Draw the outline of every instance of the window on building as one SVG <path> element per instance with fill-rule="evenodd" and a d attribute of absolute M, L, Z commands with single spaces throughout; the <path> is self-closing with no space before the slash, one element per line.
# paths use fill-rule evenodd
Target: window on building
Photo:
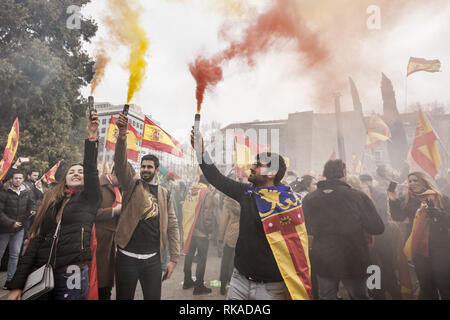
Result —
<path fill-rule="evenodd" d="M 106 118 L 102 120 L 102 124 L 105 125 L 107 120 L 106 119 Z"/>
<path fill-rule="evenodd" d="M 106 128 L 102 128 L 101 131 L 102 135 L 103 134 L 106 132 Z"/>

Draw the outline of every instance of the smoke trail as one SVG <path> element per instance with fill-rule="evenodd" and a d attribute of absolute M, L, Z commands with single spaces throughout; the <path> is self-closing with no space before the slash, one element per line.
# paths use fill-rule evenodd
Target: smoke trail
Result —
<path fill-rule="evenodd" d="M 101 47 L 100 48 L 96 50 L 95 54 L 94 54 L 96 62 L 95 63 L 95 74 L 93 79 L 91 83 L 91 94 L 92 96 L 96 88 L 104 77 L 106 67 L 110 60 L 110 58 L 107 54 L 105 48 Z"/>
<path fill-rule="evenodd" d="M 123 45 L 129 48 L 130 52 L 126 68 L 129 72 L 129 78 L 127 98 L 127 103 L 129 103 L 136 92 L 142 88 L 142 84 L 146 74 L 147 64 L 145 58 L 149 48 L 149 40 L 144 29 L 140 26 L 140 20 L 142 9 L 134 0 L 108 0 L 108 5 L 111 12 L 111 16 L 105 18 L 105 22 L 115 38 Z"/>
<path fill-rule="evenodd" d="M 244 33 L 242 40 L 232 42 L 227 49 L 219 53 L 211 59 L 200 57 L 190 64 L 190 69 L 191 73 L 197 82 L 197 89 L 196 94 L 198 111 L 200 110 L 205 90 L 213 88 L 222 78 L 222 73 L 221 66 L 225 62 L 238 57 L 244 59 L 250 66 L 254 66 L 254 59 L 256 54 L 265 52 L 274 46 L 277 39 L 282 38 L 293 41 L 296 46 L 296 50 L 299 60 L 311 67 L 318 63 L 327 59 L 329 54 L 327 50 L 322 46 L 317 35 L 312 32 L 303 22 L 299 14 L 295 0 L 277 0 L 269 11 L 258 16 L 254 22 L 248 26 Z M 224 29 L 219 32 L 224 34 Z"/>

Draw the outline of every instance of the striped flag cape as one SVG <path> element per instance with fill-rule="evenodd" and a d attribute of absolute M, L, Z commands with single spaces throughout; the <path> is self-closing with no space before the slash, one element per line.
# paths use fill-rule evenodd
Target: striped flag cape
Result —
<path fill-rule="evenodd" d="M 311 290 L 310 265 L 308 247 L 308 239 L 302 207 L 301 199 L 299 195 L 295 193 L 289 185 L 279 185 L 274 187 L 262 188 L 251 187 L 247 192 L 253 193 L 266 236 L 277 263 L 278 267 L 291 296 L 293 300 L 311 300 Z"/>
<path fill-rule="evenodd" d="M 194 185 L 190 188 L 188 192 L 182 208 L 182 217 L 183 239 L 184 246 L 183 251 L 186 255 L 189 251 L 189 249 L 195 224 L 208 189 L 207 185 L 200 183 L 198 185 Z"/>

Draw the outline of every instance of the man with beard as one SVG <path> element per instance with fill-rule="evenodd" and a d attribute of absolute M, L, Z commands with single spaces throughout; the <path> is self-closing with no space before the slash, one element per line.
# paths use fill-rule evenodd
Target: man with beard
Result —
<path fill-rule="evenodd" d="M 165 278 L 170 278 L 179 259 L 179 231 L 171 194 L 164 187 L 156 185 L 155 176 L 159 166 L 159 161 L 157 157 L 149 154 L 141 158 L 140 178 L 134 177 L 132 168 L 127 161 L 127 149 L 126 140 L 128 119 L 125 115 L 120 114 L 117 124 L 119 131 L 114 158 L 116 174 L 121 188 L 123 197 L 122 204 L 122 210 L 119 220 L 116 234 L 114 239 L 117 246 L 116 271 L 116 291 L 118 300 L 133 300 L 138 280 L 141 285 L 145 300 L 159 300 L 161 296 L 162 274 L 161 261 L 168 241 L 170 260 L 165 269 Z"/>
<path fill-rule="evenodd" d="M 310 299 L 309 261 L 306 253 L 308 249 L 306 229 L 304 225 L 300 197 L 294 193 L 291 187 L 281 183 L 286 171 L 286 165 L 284 160 L 280 155 L 273 153 L 261 153 L 256 156 L 256 161 L 250 168 L 251 173 L 247 180 L 252 184 L 240 183 L 224 176 L 212 162 L 204 147 L 200 132 L 196 136 L 192 130 L 191 137 L 191 144 L 196 151 L 201 170 L 209 183 L 229 197 L 237 201 L 240 205 L 240 212 L 239 235 L 236 243 L 234 264 L 235 268 L 232 275 L 227 300 L 272 300 L 299 299 Z M 292 263 L 294 259 L 297 264 Z"/>

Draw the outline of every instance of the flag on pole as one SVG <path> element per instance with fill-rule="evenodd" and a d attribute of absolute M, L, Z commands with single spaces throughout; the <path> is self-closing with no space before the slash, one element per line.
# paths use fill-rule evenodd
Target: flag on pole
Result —
<path fill-rule="evenodd" d="M 440 70 L 441 64 L 439 60 L 428 60 L 421 58 L 417 58 L 411 57 L 408 64 L 407 72 L 407 76 L 411 75 L 413 73 L 421 71 L 432 72 L 439 72 Z"/>
<path fill-rule="evenodd" d="M 2 181 L 7 173 L 11 166 L 17 150 L 19 141 L 19 122 L 18 118 L 16 118 L 9 134 L 7 144 L 4 153 L 3 158 L 0 163 L 0 181 Z"/>
<path fill-rule="evenodd" d="M 434 178 L 438 172 L 438 170 L 442 165 L 440 154 L 436 142 L 437 138 L 428 120 L 419 108 L 419 117 L 416 129 L 415 136 L 411 149 L 408 155 L 408 160 L 410 167 L 410 171 L 423 171 L 425 172 Z"/>
<path fill-rule="evenodd" d="M 165 152 L 181 158 L 183 158 L 183 154 L 182 152 L 180 143 L 161 128 L 154 123 L 147 117 L 145 117 L 144 129 L 143 134 L 142 143 L 142 147 Z"/>
<path fill-rule="evenodd" d="M 63 160 L 59 160 L 57 164 L 56 164 L 46 173 L 44 175 L 41 179 L 44 183 L 57 183 L 57 179 L 56 181 L 55 175 L 62 161 Z"/>
<path fill-rule="evenodd" d="M 380 146 L 382 142 L 384 142 L 391 139 L 392 135 L 389 127 L 382 119 L 380 116 L 374 113 L 371 117 L 369 121 L 366 138 L 366 144 L 364 148 L 369 149 Z"/>
<path fill-rule="evenodd" d="M 243 132 L 239 131 L 235 131 L 234 136 L 235 140 L 233 155 L 236 173 L 239 178 L 247 178 L 250 174 L 249 170 L 257 154 L 264 152 L 268 152 L 270 148 L 269 145 L 265 145 L 259 144 L 243 134 Z"/>
<path fill-rule="evenodd" d="M 130 123 L 128 123 L 127 132 L 127 153 L 128 159 L 134 161 L 138 161 L 139 152 L 139 148 L 138 143 L 142 140 L 142 136 L 140 136 Z M 111 116 L 106 141 L 105 148 L 111 150 L 115 150 L 115 147 L 119 133 L 119 130 L 116 124 L 118 118 Z"/>

